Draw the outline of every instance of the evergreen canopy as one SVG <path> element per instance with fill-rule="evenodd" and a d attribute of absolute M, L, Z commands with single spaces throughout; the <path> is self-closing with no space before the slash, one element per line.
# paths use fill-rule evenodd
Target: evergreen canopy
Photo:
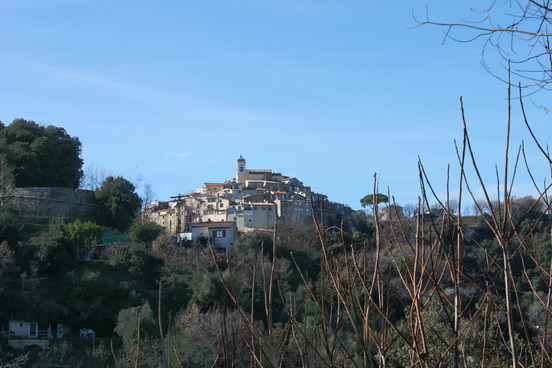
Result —
<path fill-rule="evenodd" d="M 22 119 L 16 119 L 10 125 L 6 126 L 0 122 L 0 154 L 5 154 L 9 164 L 13 169 L 15 177 L 15 183 L 17 187 L 58 187 L 77 188 L 83 174 L 82 169 L 83 161 L 80 157 L 81 151 L 81 143 L 77 137 L 72 137 L 61 127 L 39 125 L 35 122 Z"/>

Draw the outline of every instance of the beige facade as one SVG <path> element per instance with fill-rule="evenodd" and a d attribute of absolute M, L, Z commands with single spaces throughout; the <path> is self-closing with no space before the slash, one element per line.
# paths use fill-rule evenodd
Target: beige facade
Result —
<path fill-rule="evenodd" d="M 312 213 L 311 206 L 310 202 L 305 200 L 275 200 L 275 204 L 277 205 L 278 209 L 278 215 L 281 220 L 282 224 L 288 227 L 304 227 L 313 223 Z"/>
<path fill-rule="evenodd" d="M 176 201 L 166 202 L 156 201 L 149 204 L 144 213 L 144 216 L 147 220 L 155 223 L 165 228 L 167 232 L 174 234 L 182 232 L 186 228 L 186 224 L 189 220 L 187 217 L 188 212 L 183 203 Z"/>
<path fill-rule="evenodd" d="M 236 229 L 235 222 L 231 221 L 223 221 L 217 222 L 207 221 L 209 222 L 191 223 L 189 225 L 192 236 L 192 240 L 201 243 L 205 243 L 205 245 L 210 245 L 217 248 L 223 248 L 227 251 L 230 251 L 234 246 L 236 235 Z"/>
<path fill-rule="evenodd" d="M 249 203 L 248 210 L 244 211 L 244 230 L 273 230 L 278 216 L 277 211 L 277 207 L 275 203 Z"/>

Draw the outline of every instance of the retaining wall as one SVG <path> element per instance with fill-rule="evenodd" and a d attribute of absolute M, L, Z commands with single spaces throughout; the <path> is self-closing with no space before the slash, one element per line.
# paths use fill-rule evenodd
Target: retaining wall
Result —
<path fill-rule="evenodd" d="M 46 216 L 57 217 L 92 218 L 97 207 L 94 203 L 94 192 L 89 190 L 85 190 L 66 188 L 42 187 L 27 187 L 23 188 L 17 188 L 12 191 L 7 200 L 22 212 L 30 212 Z"/>

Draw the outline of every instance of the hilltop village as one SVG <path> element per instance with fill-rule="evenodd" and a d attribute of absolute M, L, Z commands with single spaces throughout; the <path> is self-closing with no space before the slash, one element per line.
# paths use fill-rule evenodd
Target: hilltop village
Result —
<path fill-rule="evenodd" d="M 203 237 L 212 245 L 230 250 L 237 232 L 246 232 L 254 230 L 265 231 L 273 231 L 277 221 L 280 229 L 310 229 L 313 225 L 313 214 L 317 221 L 325 226 L 335 225 L 350 228 L 354 211 L 346 205 L 330 201 L 326 195 L 314 192 L 295 177 L 289 177 L 268 169 L 248 169 L 244 158 L 240 156 L 236 164 L 236 176 L 231 180 L 220 183 L 205 183 L 194 192 L 173 197 L 172 201 L 153 201 L 147 206 L 144 214 L 145 218 L 165 228 L 168 233 L 181 235 L 182 239 L 197 240 Z"/>

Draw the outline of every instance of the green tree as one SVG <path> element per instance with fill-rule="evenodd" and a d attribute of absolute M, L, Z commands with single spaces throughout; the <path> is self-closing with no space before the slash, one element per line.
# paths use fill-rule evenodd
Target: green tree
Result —
<path fill-rule="evenodd" d="M 245 233 L 238 236 L 235 242 L 234 251 L 237 253 L 251 252 L 254 254 L 258 254 L 263 253 L 270 256 L 272 255 L 273 241 L 273 235 L 267 232 L 261 231 L 251 231 Z"/>
<path fill-rule="evenodd" d="M 112 265 L 126 269 L 135 279 L 137 281 L 148 287 L 153 287 L 160 278 L 164 264 L 163 260 L 143 244 L 124 243 L 120 243 L 113 246 L 110 261 Z"/>
<path fill-rule="evenodd" d="M 8 160 L 5 154 L 0 154 L 0 206 L 3 207 L 7 198 L 11 193 L 15 184 L 15 177 L 13 173 L 13 168 L 9 165 Z"/>
<path fill-rule="evenodd" d="M 154 240 L 165 231 L 163 227 L 152 222 L 145 222 L 147 223 L 137 224 L 132 227 L 130 235 L 132 241 L 138 243 L 144 243 L 150 246 Z"/>
<path fill-rule="evenodd" d="M 114 331 L 123 339 L 123 343 L 126 349 L 131 348 L 141 340 L 152 335 L 156 332 L 156 324 L 153 311 L 150 306 L 150 304 L 146 301 L 143 305 L 124 309 L 120 311 L 117 317 L 117 324 Z"/>
<path fill-rule="evenodd" d="M 15 119 L 8 127 L 0 123 L 0 154 L 4 154 L 8 164 L 12 167 L 16 186 L 21 187 L 35 187 L 39 186 L 50 187 L 62 187 L 77 188 L 83 173 L 81 168 L 84 161 L 80 158 L 81 150 L 81 144 L 78 138 L 69 136 L 63 128 L 50 125 L 44 126 L 22 119 Z"/>
<path fill-rule="evenodd" d="M 206 311 L 212 308 L 222 308 L 229 307 L 232 303 L 225 289 L 222 281 L 218 274 L 212 273 L 205 273 L 202 280 L 196 285 L 194 291 L 194 302 L 202 311 Z"/>
<path fill-rule="evenodd" d="M 384 203 L 388 203 L 390 201 L 389 200 L 388 196 L 380 193 L 375 194 L 377 195 L 371 194 L 367 195 L 360 199 L 361 206 L 364 208 L 369 207 L 373 209 L 374 204 Z"/>
<path fill-rule="evenodd" d="M 105 226 L 110 226 L 118 229 L 122 231 L 126 231 L 135 219 L 136 215 L 140 208 L 141 200 L 139 196 L 135 191 L 135 187 L 132 183 L 120 176 L 116 177 L 110 176 L 105 179 L 100 188 L 95 191 L 95 197 L 99 207 L 99 218 Z"/>

